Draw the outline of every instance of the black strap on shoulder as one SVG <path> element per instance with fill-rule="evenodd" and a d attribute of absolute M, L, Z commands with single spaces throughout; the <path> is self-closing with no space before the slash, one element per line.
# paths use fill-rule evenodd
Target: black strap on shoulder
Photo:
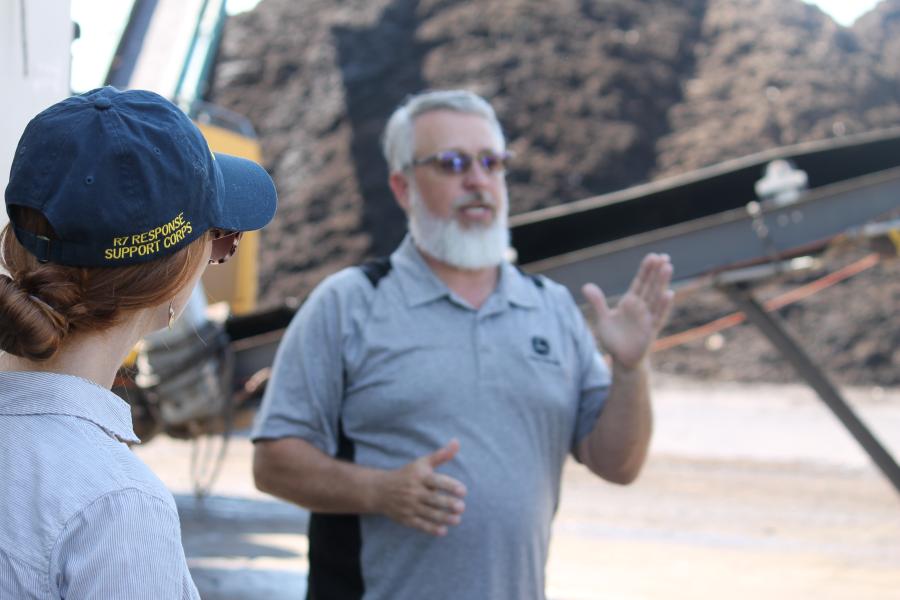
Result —
<path fill-rule="evenodd" d="M 537 288 L 544 289 L 544 283 L 542 279 L 537 275 L 531 274 L 525 271 L 519 266 L 515 264 L 515 268 L 524 276 L 531 280 Z"/>
<path fill-rule="evenodd" d="M 379 257 L 367 261 L 359 266 L 369 280 L 373 287 L 377 287 L 380 280 L 390 272 L 392 265 L 389 257 Z"/>
<path fill-rule="evenodd" d="M 365 593 L 361 562 L 361 532 L 359 515 L 351 514 L 329 514 L 312 512 L 308 526 L 308 552 L 309 568 L 306 600 L 361 600 Z M 342 422 L 339 422 L 338 438 L 339 442 L 336 458 L 353 463 L 355 458 L 355 443 L 344 434 Z"/>

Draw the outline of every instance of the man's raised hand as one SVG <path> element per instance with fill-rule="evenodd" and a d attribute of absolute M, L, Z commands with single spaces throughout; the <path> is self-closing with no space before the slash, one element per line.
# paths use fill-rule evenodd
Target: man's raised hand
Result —
<path fill-rule="evenodd" d="M 669 288 L 673 270 L 668 254 L 648 254 L 643 260 L 628 290 L 613 309 L 609 307 L 602 291 L 592 283 L 583 286 L 582 292 L 596 310 L 596 332 L 601 345 L 612 357 L 615 362 L 627 369 L 632 369 L 640 364 L 668 318 L 673 299 L 673 292 Z"/>

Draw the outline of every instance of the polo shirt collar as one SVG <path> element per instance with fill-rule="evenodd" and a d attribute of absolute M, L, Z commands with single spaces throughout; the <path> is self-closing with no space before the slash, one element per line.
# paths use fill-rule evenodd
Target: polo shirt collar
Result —
<path fill-rule="evenodd" d="M 419 306 L 451 295 L 449 288 L 436 276 L 427 264 L 408 233 L 400 245 L 391 256 L 392 267 L 397 270 L 400 275 L 399 282 L 409 307 Z"/>
<path fill-rule="evenodd" d="M 391 256 L 392 265 L 400 274 L 399 282 L 407 301 L 408 306 L 413 307 L 425 304 L 441 298 L 452 298 L 452 293 L 446 285 L 430 268 L 415 245 L 408 233 L 398 248 Z M 533 281 L 511 264 L 505 262 L 501 264 L 497 288 L 491 296 L 499 296 L 501 304 L 510 304 L 527 308 L 538 307 L 537 289 Z"/>
<path fill-rule="evenodd" d="M 63 415 L 82 419 L 92 422 L 112 437 L 129 444 L 141 442 L 133 431 L 131 410 L 129 404 L 112 392 L 88 380 L 66 374 L 39 372 L 0 372 L 0 415 Z"/>
<path fill-rule="evenodd" d="M 538 288 L 531 276 L 524 273 L 508 262 L 504 262 L 501 266 L 497 292 L 511 304 L 525 308 L 535 308 L 539 306 Z"/>

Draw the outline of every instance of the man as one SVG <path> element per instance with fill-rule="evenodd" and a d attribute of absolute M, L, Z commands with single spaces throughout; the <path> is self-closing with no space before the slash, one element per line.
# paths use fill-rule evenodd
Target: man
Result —
<path fill-rule="evenodd" d="M 414 96 L 391 117 L 383 138 L 392 191 L 408 217 L 410 234 L 385 265 L 346 269 L 323 282 L 304 304 L 284 337 L 254 434 L 256 485 L 262 490 L 311 509 L 309 598 L 518 600 L 544 597 L 544 574 L 551 522 L 558 502 L 562 465 L 569 452 L 602 478 L 624 484 L 636 478 L 647 452 L 651 429 L 645 355 L 669 313 L 671 265 L 667 256 L 648 255 L 619 306 L 611 310 L 596 285 L 582 290 L 597 311 L 597 335 L 613 361 L 611 376 L 573 299 L 566 289 L 544 278 L 524 275 L 504 260 L 508 244 L 505 140 L 493 111 L 483 99 L 464 91 L 437 91 Z"/>

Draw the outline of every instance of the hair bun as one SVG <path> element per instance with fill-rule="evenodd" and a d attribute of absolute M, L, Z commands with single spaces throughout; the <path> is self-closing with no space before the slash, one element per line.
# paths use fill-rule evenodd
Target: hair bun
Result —
<path fill-rule="evenodd" d="M 66 317 L 41 299 L 26 292 L 8 275 L 0 274 L 0 349 L 14 355 L 33 360 L 44 360 L 51 357 L 57 350 L 68 329 L 68 323 Z"/>

